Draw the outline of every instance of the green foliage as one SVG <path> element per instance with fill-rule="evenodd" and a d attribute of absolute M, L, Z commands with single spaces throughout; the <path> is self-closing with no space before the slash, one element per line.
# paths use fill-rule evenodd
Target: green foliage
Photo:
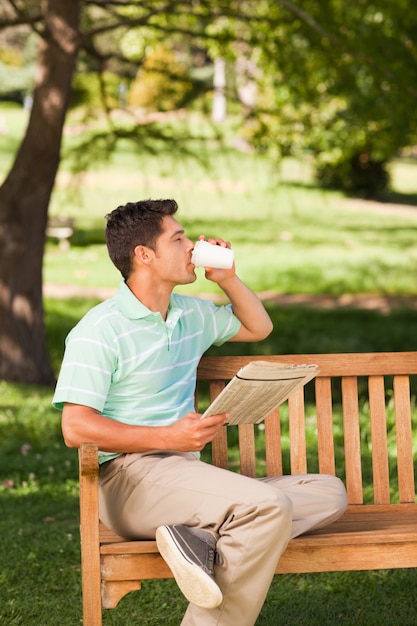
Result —
<path fill-rule="evenodd" d="M 174 52 L 165 46 L 159 45 L 147 55 L 132 84 L 129 91 L 129 103 L 133 106 L 138 106 L 153 111 L 171 111 L 181 107 L 192 88 L 192 82 L 187 78 L 188 68 L 184 62 L 178 59 Z"/>
<path fill-rule="evenodd" d="M 416 137 L 416 99 L 417 55 L 413 40 L 417 17 L 414 5 L 405 0 L 399 5 L 390 0 L 374 5 L 367 2 L 359 2 L 349 6 L 339 0 L 330 0 L 322 3 L 303 2 L 291 7 L 295 19 L 286 23 L 284 15 L 276 16 L 281 26 L 269 34 L 269 38 L 257 45 L 261 53 L 259 64 L 263 71 L 258 77 L 259 93 L 259 111 L 251 113 L 244 132 L 257 148 L 277 158 L 290 154 L 300 155 L 307 152 L 316 158 L 319 183 L 368 196 L 377 195 L 388 183 L 385 167 L 401 147 L 414 144 Z"/>
<path fill-rule="evenodd" d="M 96 72 L 77 72 L 74 77 L 72 86 L 71 105 L 74 108 L 84 106 L 87 110 L 94 111 L 101 109 L 104 102 L 106 107 L 115 108 L 118 106 L 120 97 L 119 91 L 121 83 L 121 79 L 116 74 L 109 72 L 100 73 Z"/>
<path fill-rule="evenodd" d="M 228 112 L 236 116 L 243 135 L 261 152 L 280 160 L 281 156 L 308 154 L 316 158 L 319 184 L 373 196 L 387 184 L 386 165 L 401 148 L 417 142 L 416 91 L 417 57 L 415 42 L 417 11 L 412 0 L 384 0 L 376 4 L 363 0 L 350 4 L 339 0 L 288 2 L 228 2 L 217 0 L 210 3 L 175 0 L 167 4 L 131 1 L 112 5 L 81 2 L 81 50 L 74 85 L 73 105 L 87 104 L 88 115 L 102 105 L 107 114 L 125 104 L 123 90 L 130 88 L 129 101 L 133 106 L 155 111 L 170 111 L 179 107 L 191 106 L 210 111 L 207 95 L 211 89 L 213 59 L 220 56 L 227 60 L 227 82 Z M 15 73 L 0 71 L 0 93 L 22 99 L 22 67 L 35 55 L 22 38 L 16 44 L 13 39 L 0 48 L 0 61 L 14 66 Z M 112 119 L 112 140 L 106 147 L 111 150 L 126 137 L 126 127 L 119 129 L 118 122 Z M 244 88 L 257 86 L 257 102 L 248 103 L 242 95 Z M 39 16 L 39 11 L 30 5 L 30 17 Z M 177 143 L 184 140 L 184 135 L 176 137 Z"/>
<path fill-rule="evenodd" d="M 278 161 L 286 156 L 293 155 L 303 157 L 307 154 L 313 157 L 316 180 L 322 188 L 335 189 L 365 197 L 375 197 L 389 188 L 388 163 L 404 143 L 404 133 L 398 134 L 388 121 L 367 120 L 365 112 L 352 110 L 352 103 L 340 98 L 331 98 L 324 94 L 321 102 L 313 104 L 307 101 L 301 102 L 294 101 L 294 96 L 286 87 L 278 87 L 274 95 L 271 87 L 261 94 L 261 103 L 275 98 L 276 114 L 271 111 L 261 113 L 248 120 L 243 130 L 243 136 L 260 152 Z"/>

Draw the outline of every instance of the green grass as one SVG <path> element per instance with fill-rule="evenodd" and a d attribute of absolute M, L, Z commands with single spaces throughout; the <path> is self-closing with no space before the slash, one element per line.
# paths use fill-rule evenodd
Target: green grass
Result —
<path fill-rule="evenodd" d="M 377 215 L 366 212 L 354 212 L 345 206 L 336 211 L 335 206 L 324 203 L 320 192 L 315 190 L 294 192 L 300 205 L 295 213 L 286 199 L 290 191 L 288 187 L 282 187 L 273 194 L 262 193 L 262 202 L 253 206 L 247 197 L 238 198 L 229 196 L 225 201 L 227 212 L 221 206 L 211 207 L 207 193 L 204 197 L 205 202 L 180 210 L 178 217 L 193 240 L 200 234 L 213 235 L 219 234 L 233 243 L 239 276 L 257 290 L 292 294 L 296 293 L 340 295 L 344 293 L 366 293 L 416 295 L 417 251 L 415 244 L 417 232 L 417 209 L 415 216 Z M 45 282 L 52 283 L 111 287 L 117 284 L 119 276 L 108 259 L 103 240 L 104 223 L 83 228 L 81 224 L 77 226 L 70 251 L 64 252 L 49 244 L 45 260 Z M 202 271 L 198 271 L 199 279 L 195 284 L 181 290 L 190 293 L 218 290 L 202 278 Z"/>
<path fill-rule="evenodd" d="M 166 154 L 136 159 L 130 147 L 124 145 L 109 164 L 98 166 L 74 185 L 64 161 L 51 206 L 53 214 L 69 214 L 77 219 L 72 248 L 65 253 L 50 239 L 45 260 L 46 282 L 85 286 L 116 287 L 119 277 L 108 260 L 103 241 L 104 214 L 124 201 L 145 197 L 176 197 L 180 204 L 180 218 L 190 236 L 218 234 L 233 241 L 240 275 L 254 290 L 317 294 L 363 293 L 416 295 L 416 238 L 417 216 L 373 213 L 364 203 L 352 209 L 339 194 L 323 193 L 312 186 L 309 164 L 286 161 L 279 172 L 260 159 L 228 149 L 218 153 L 209 172 L 188 157 L 180 160 Z M 7 626 L 72 626 L 82 623 L 79 555 L 77 454 L 63 445 L 59 413 L 51 407 L 52 389 L 0 382 L 0 624 Z M 256 626 L 324 625 L 395 626 L 417 624 L 417 613 L 412 592 L 417 581 L 415 570 L 276 576 Z M 270 302 L 266 304 L 275 325 L 272 336 L 259 344 L 228 344 L 209 353 L 250 354 L 417 350 L 417 312 L 408 307 L 385 313 L 369 310 L 340 309 L 328 310 L 282 307 Z M 179 626 L 186 604 L 173 581 L 146 581 L 141 591 L 125 597 L 116 610 L 104 612 L 104 624 L 121 626 L 154 625 Z M 58 373 L 66 333 L 97 300 L 80 298 L 65 300 L 45 300 L 48 343 L 54 370 Z M 0 175 L 7 172 L 26 117 L 19 108 L 0 106 L 0 116 L 7 120 L 8 133 L 0 147 Z M 397 201 L 415 202 L 417 165 L 412 161 L 392 163 L 395 174 L 392 197 Z M 201 275 L 189 292 L 214 292 L 213 285 L 205 282 Z M 336 439 L 336 455 L 340 455 L 341 428 Z M 367 422 L 367 405 L 362 406 L 363 425 Z M 308 469 L 315 470 L 316 459 L 311 455 Z M 284 414 L 283 439 L 285 450 L 287 429 Z M 389 442 L 392 428 L 392 416 L 388 414 Z M 365 482 L 370 484 L 370 468 L 365 469 Z M 361 443 L 365 448 L 370 445 L 365 434 Z M 262 447 L 262 431 L 258 432 L 258 444 Z"/>

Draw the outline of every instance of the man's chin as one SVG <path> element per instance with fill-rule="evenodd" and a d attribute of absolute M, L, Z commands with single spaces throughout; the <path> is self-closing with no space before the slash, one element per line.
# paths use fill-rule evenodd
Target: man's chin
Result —
<path fill-rule="evenodd" d="M 189 270 L 187 277 L 183 277 L 185 278 L 178 284 L 182 284 L 184 285 L 194 283 L 197 279 L 197 275 L 195 274 L 194 269 L 190 271 Z"/>

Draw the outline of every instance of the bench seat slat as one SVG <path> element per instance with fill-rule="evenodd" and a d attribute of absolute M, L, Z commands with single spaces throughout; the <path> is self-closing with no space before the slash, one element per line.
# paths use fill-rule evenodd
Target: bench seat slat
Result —
<path fill-rule="evenodd" d="M 377 535 L 379 543 L 382 537 L 391 542 L 397 541 L 400 536 L 403 541 L 417 541 L 417 504 L 392 504 L 387 506 L 381 505 L 356 505 L 350 506 L 342 517 L 330 525 L 307 533 L 293 540 L 297 542 L 306 541 L 306 543 L 320 543 L 334 542 L 336 536 L 342 541 L 361 543 L 374 543 Z M 128 546 L 130 551 L 138 553 L 157 553 L 156 542 L 151 540 L 129 541 L 110 531 L 104 524 L 100 523 L 100 536 L 101 546 L 100 553 L 105 554 L 112 554 L 123 553 Z"/>
<path fill-rule="evenodd" d="M 378 538 L 373 542 L 353 546 L 347 543 L 343 545 L 335 545 L 332 541 L 322 545 L 318 542 L 308 542 L 308 538 L 301 537 L 291 541 L 288 547 L 282 556 L 276 569 L 276 574 L 290 574 L 341 571 L 357 571 L 373 569 L 389 569 L 395 567 L 407 568 L 415 566 L 415 553 L 417 549 L 417 539 L 404 543 L 401 539 L 390 544 L 390 552 L 381 551 L 381 545 Z M 103 557 L 102 575 L 103 579 L 103 597 L 108 598 L 114 595 L 112 587 L 119 584 L 119 575 L 125 582 L 130 581 L 132 591 L 140 586 L 138 576 L 141 580 L 163 578 L 171 578 L 172 574 L 162 558 L 157 554 L 137 554 L 130 551 L 121 559 L 116 555 L 107 555 Z M 111 609 L 117 604 L 113 601 L 112 605 L 107 601 L 104 606 Z M 113 562 L 117 567 L 117 571 L 112 571 Z"/>
<path fill-rule="evenodd" d="M 277 573 L 298 573 L 376 569 L 399 567 L 415 567 L 417 544 L 417 505 L 390 505 L 386 507 L 375 505 L 350 507 L 343 517 L 328 527 L 311 532 L 291 540 L 277 567 Z M 151 578 L 169 578 L 173 576 L 160 556 L 155 541 L 123 541 L 100 546 L 102 579 L 111 586 L 117 579 L 131 580 Z M 390 545 L 389 550 L 381 550 L 382 545 Z M 120 564 L 119 556 L 123 556 L 122 570 Z"/>
<path fill-rule="evenodd" d="M 417 542 L 417 530 L 413 527 L 417 522 L 417 515 L 413 522 L 407 525 L 406 523 L 398 524 L 398 520 L 389 520 L 385 522 L 372 520 L 365 520 L 357 522 L 358 526 L 354 525 L 349 522 L 342 522 L 338 528 L 329 525 L 327 532 L 320 533 L 316 531 L 293 539 L 299 547 L 307 545 L 313 546 L 320 545 L 352 545 L 391 543 L 401 542 L 410 543 Z M 100 550 L 101 555 L 140 554 L 159 554 L 155 541 L 123 541 L 118 543 L 103 544 Z"/>
<path fill-rule="evenodd" d="M 357 546 L 328 544 L 326 547 L 315 544 L 309 546 L 301 545 L 294 547 L 295 539 L 282 556 L 276 571 L 277 574 L 287 574 L 350 571 L 359 571 L 398 568 L 414 568 L 416 561 L 415 556 L 417 549 L 417 540 L 405 544 L 400 540 L 396 543 L 389 544 L 391 554 L 386 551 L 381 550 L 381 545 L 378 540 L 371 544 Z"/>

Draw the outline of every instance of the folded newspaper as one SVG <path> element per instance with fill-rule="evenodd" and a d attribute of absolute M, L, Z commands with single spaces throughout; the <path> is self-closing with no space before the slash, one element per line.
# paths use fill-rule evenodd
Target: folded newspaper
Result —
<path fill-rule="evenodd" d="M 240 369 L 205 411 L 201 418 L 216 414 L 229 413 L 229 418 L 227 423 L 231 425 L 249 423 L 255 424 L 264 420 L 270 412 L 285 401 L 296 391 L 302 387 L 319 373 L 317 365 L 313 364 L 296 365 L 279 362 L 259 361 L 253 361 Z"/>

